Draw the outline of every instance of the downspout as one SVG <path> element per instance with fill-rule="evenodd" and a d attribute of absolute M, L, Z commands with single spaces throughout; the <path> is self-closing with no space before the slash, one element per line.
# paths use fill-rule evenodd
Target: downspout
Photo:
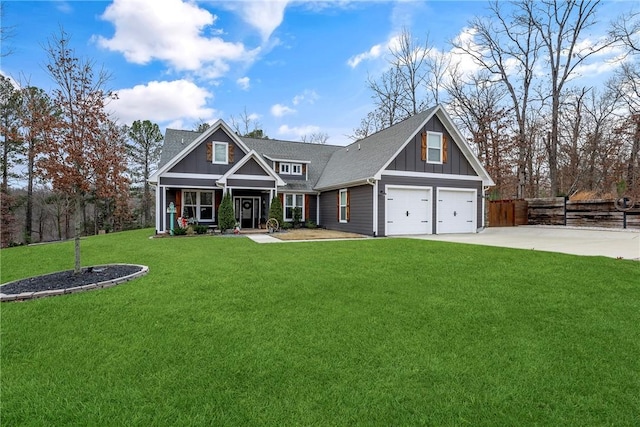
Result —
<path fill-rule="evenodd" d="M 316 199 L 316 225 L 320 225 L 320 197 L 321 197 L 320 193 L 318 193 Z"/>
<path fill-rule="evenodd" d="M 373 197 L 372 196 L 373 202 L 373 207 L 372 205 L 373 213 L 372 217 L 373 225 L 372 236 L 375 237 L 378 235 L 378 181 L 373 178 L 368 178 L 367 181 L 368 184 L 372 185 Z"/>
<path fill-rule="evenodd" d="M 482 193 L 482 229 L 484 229 L 486 225 L 486 197 L 487 199 L 486 193 L 490 188 L 490 186 L 483 186 Z"/>

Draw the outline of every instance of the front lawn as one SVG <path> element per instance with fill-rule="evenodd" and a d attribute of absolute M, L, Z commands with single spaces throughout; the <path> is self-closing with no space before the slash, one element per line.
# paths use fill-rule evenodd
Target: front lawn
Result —
<path fill-rule="evenodd" d="M 17 303 L 1 304 L 1 412 L 3 425 L 421 425 L 640 425 L 640 263 L 597 257 L 585 257 L 417 240 L 385 239 L 259 245 L 243 237 L 207 237 L 149 239 L 149 229 L 83 239 L 83 266 L 119 262 L 149 265 L 149 275 L 114 288 Z M 1 250 L 2 282 L 73 267 L 73 248 L 71 242 Z"/>

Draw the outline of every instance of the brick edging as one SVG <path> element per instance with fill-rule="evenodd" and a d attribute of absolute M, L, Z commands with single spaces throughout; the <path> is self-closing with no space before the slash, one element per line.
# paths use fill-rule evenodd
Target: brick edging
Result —
<path fill-rule="evenodd" d="M 21 301 L 59 295 L 75 293 L 98 289 L 109 288 L 129 281 L 136 278 L 141 277 L 147 274 L 149 270 L 148 266 L 133 264 L 106 264 L 93 266 L 95 268 L 119 265 L 136 266 L 141 268 L 141 270 L 132 274 L 125 276 L 109 280 L 91 284 L 62 289 L 49 290 L 36 292 L 25 292 L 18 294 L 8 294 L 0 293 L 0 302 Z M 25 279 L 18 279 L 18 280 L 2 284 L 2 286 L 19 281 Z"/>

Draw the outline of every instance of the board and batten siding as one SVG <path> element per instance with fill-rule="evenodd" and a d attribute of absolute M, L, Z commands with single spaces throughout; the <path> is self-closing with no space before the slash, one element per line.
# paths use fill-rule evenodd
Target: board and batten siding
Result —
<path fill-rule="evenodd" d="M 242 175 L 253 175 L 268 176 L 267 172 L 262 168 L 254 158 L 251 158 L 235 172 L 235 174 Z"/>
<path fill-rule="evenodd" d="M 404 148 L 392 161 L 387 168 L 388 170 L 436 173 L 458 175 L 477 175 L 473 168 L 451 136 L 446 130 L 443 123 L 435 116 L 422 127 Z M 422 133 L 427 131 L 443 133 L 447 140 L 447 162 L 442 164 L 428 163 L 422 159 Z"/>
<path fill-rule="evenodd" d="M 320 225 L 328 229 L 356 233 L 366 235 L 372 235 L 373 231 L 373 186 L 369 185 L 363 185 L 348 188 L 350 201 L 350 217 L 348 222 L 342 224 L 338 219 L 338 194 L 339 190 L 335 190 L 324 192 L 320 195 Z"/>
<path fill-rule="evenodd" d="M 456 188 L 477 189 L 477 227 L 480 228 L 483 223 L 482 198 L 482 181 L 478 180 L 464 180 L 433 178 L 411 177 L 387 176 L 383 175 L 381 180 L 378 183 L 379 190 L 384 190 L 386 185 L 396 185 L 419 186 L 431 187 L 433 200 L 432 207 L 432 233 L 436 234 L 437 216 L 437 189 Z M 385 212 L 386 194 L 378 193 L 378 235 L 383 236 L 385 232 L 385 227 L 386 223 Z"/>
<path fill-rule="evenodd" d="M 234 163 L 240 160 L 245 154 L 241 148 L 235 144 L 230 136 L 223 129 L 219 129 L 202 142 L 167 172 L 178 173 L 189 173 L 223 175 L 232 167 Z M 214 141 L 219 142 L 225 142 L 233 147 L 234 161 L 227 164 L 214 164 L 207 159 L 207 144 Z"/>

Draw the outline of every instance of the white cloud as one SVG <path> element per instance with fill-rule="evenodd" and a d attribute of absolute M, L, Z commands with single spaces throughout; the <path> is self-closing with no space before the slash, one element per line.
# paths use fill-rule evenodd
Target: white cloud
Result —
<path fill-rule="evenodd" d="M 287 135 L 295 137 L 299 139 L 300 138 L 305 135 L 310 135 L 308 134 L 316 133 L 320 131 L 320 127 L 312 125 L 297 126 L 291 127 L 287 125 L 281 125 L 278 130 L 278 134 L 283 135 Z"/>
<path fill-rule="evenodd" d="M 207 99 L 212 97 L 211 93 L 191 82 L 186 80 L 176 80 L 174 81 L 152 81 L 145 85 L 140 85 L 116 91 L 118 95 L 118 99 L 111 102 L 109 106 L 121 123 L 129 124 L 136 120 L 150 120 L 154 122 L 166 122 L 170 121 L 178 123 L 185 119 L 195 120 L 200 119 L 208 120 L 214 117 L 215 110 L 206 106 Z"/>
<path fill-rule="evenodd" d="M 303 102 L 305 101 L 310 104 L 312 104 L 319 98 L 317 94 L 314 90 L 305 90 L 300 94 L 295 96 L 292 100 L 293 105 L 298 105 Z"/>
<path fill-rule="evenodd" d="M 294 113 L 297 111 L 285 105 L 280 104 L 276 104 L 271 107 L 271 114 L 276 117 L 281 117 L 285 115 Z"/>
<path fill-rule="evenodd" d="M 207 77 L 216 78 L 227 72 L 231 61 L 253 61 L 260 49 L 247 50 L 243 44 L 228 42 L 219 37 L 208 37 L 203 35 L 204 30 L 212 26 L 218 18 L 206 10 L 198 7 L 196 3 L 179 0 L 114 0 L 105 11 L 101 18 L 112 23 L 115 27 L 115 35 L 110 39 L 99 36 L 95 39 L 100 46 L 113 51 L 122 52 L 128 61 L 138 64 L 145 64 L 155 59 L 168 62 L 174 68 L 181 71 L 186 70 L 193 71 L 205 67 Z"/>
<path fill-rule="evenodd" d="M 282 23 L 284 16 L 284 11 L 291 0 L 258 0 L 256 1 L 238 1 L 229 3 L 227 6 L 240 15 L 243 20 L 258 30 L 262 37 L 263 41 L 267 41 L 275 29 Z"/>
<path fill-rule="evenodd" d="M 354 68 L 358 66 L 362 61 L 367 60 L 375 59 L 381 56 L 382 52 L 382 44 L 377 44 L 372 47 L 366 52 L 361 53 L 350 58 L 347 62 L 350 67 Z"/>
<path fill-rule="evenodd" d="M 236 83 L 241 89 L 246 91 L 247 90 L 250 88 L 250 78 L 245 76 L 246 77 L 238 78 L 236 81 Z"/>

